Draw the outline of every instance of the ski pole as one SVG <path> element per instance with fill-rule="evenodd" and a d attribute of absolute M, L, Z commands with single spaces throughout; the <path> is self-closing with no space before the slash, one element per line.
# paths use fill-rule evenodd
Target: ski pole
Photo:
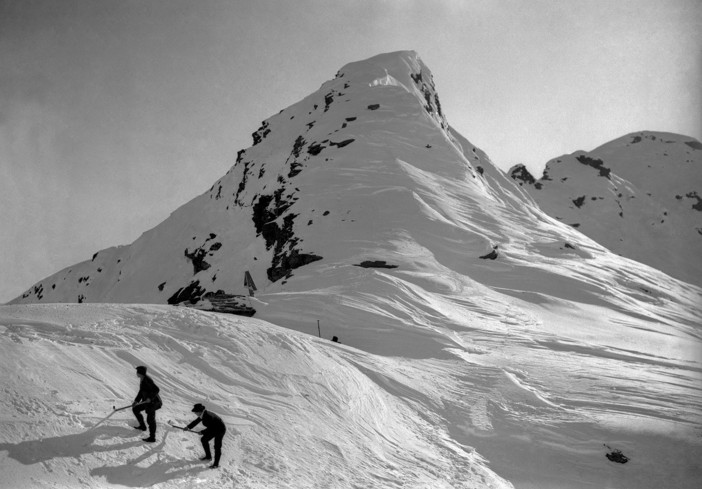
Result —
<path fill-rule="evenodd" d="M 139 403 L 118 408 L 117 409 L 114 405 L 113 407 L 113 411 L 110 413 L 104 418 L 100 420 L 94 425 L 90 428 L 88 429 L 90 430 L 94 429 L 96 427 L 101 424 L 112 416 L 119 411 L 146 403 L 145 401 Z"/>
<path fill-rule="evenodd" d="M 114 405 L 113 407 L 113 411 L 115 412 L 119 411 L 133 407 L 149 403 L 151 401 L 141 401 L 141 402 L 134 404 L 132 404 L 118 408 L 117 409 Z"/>
<path fill-rule="evenodd" d="M 168 421 L 168 423 L 170 426 L 181 430 L 195 433 L 200 434 L 203 432 L 201 431 L 194 431 L 186 427 L 178 426 L 174 424 L 173 425 L 173 421 Z"/>

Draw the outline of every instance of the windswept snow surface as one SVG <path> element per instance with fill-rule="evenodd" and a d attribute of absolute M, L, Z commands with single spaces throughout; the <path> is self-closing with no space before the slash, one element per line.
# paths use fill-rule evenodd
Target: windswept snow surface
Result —
<path fill-rule="evenodd" d="M 643 264 L 616 255 L 569 226 L 543 213 L 528 194 L 490 162 L 485 154 L 448 126 L 429 70 L 414 52 L 404 51 L 349 64 L 314 93 L 263 122 L 251 148 L 241 151 L 235 165 L 209 189 L 130 245 L 108 249 L 41 281 L 2 310 L 3 425 L 1 459 L 3 475 L 20 485 L 63 484 L 194 486 L 200 481 L 235 482 L 241 487 L 407 487 L 626 488 L 697 487 L 701 479 L 702 439 L 702 290 Z M 227 438 L 224 469 L 214 474 L 200 471 L 198 442 L 186 433 L 160 430 L 158 446 L 144 446 L 125 424 L 129 415 L 116 416 L 87 432 L 115 404 L 134 399 L 134 365 L 149 365 L 168 400 L 159 417 L 186 421 L 193 402 L 209 403 L 238 433 Z M 102 302 L 204 305 L 207 293 L 245 296 L 244 272 L 249 270 L 258 287 L 255 297 L 240 299 L 256 310 L 255 321 L 166 306 L 88 305 Z M 630 462 L 618 465 L 605 456 L 620 449 Z M 327 341 L 335 334 L 344 345 Z M 252 424 L 237 428 L 237 418 Z M 46 304 L 81 301 L 83 305 Z"/>
<path fill-rule="evenodd" d="M 668 133 L 645 131 L 624 136 L 588 152 L 580 151 L 553 159 L 546 164 L 542 177 L 536 180 L 521 166 L 514 167 L 510 173 L 548 215 L 574 227 L 611 251 L 646 264 L 684 281 L 702 286 L 702 178 L 702 143 L 690 137 Z"/>
<path fill-rule="evenodd" d="M 437 378 L 450 365 L 380 357 L 258 321 L 166 306 L 51 305 L 43 306 L 7 306 L 0 309 L 1 390 L 0 467 L 2 488 L 42 487 L 227 487 L 250 488 L 436 487 L 507 488 L 511 485 L 495 475 L 474 450 L 453 440 L 441 415 L 442 389 L 452 385 L 451 377 Z M 143 433 L 128 426 L 135 423 L 130 411 L 122 411 L 100 423 L 115 405 L 129 405 L 139 381 L 133 367 L 144 364 L 161 390 L 164 406 L 158 413 L 157 444 L 142 443 Z M 189 410 L 198 401 L 222 416 L 228 427 L 220 470 L 207 470 L 197 435 L 166 427 L 166 419 L 182 426 L 195 417 Z"/>
<path fill-rule="evenodd" d="M 80 304 L 0 306 L 0 456 L 1 488 L 78 487 L 401 488 L 622 488 L 699 487 L 702 446 L 699 338 L 693 330 L 675 326 L 645 327 L 648 322 L 594 306 L 573 303 L 551 304 L 552 315 L 541 309 L 541 320 L 504 302 L 502 315 L 492 314 L 476 299 L 471 327 L 453 328 L 454 345 L 445 347 L 443 358 L 433 356 L 437 342 L 414 335 L 413 358 L 377 355 L 253 319 L 169 306 Z M 163 396 L 156 444 L 143 443 L 128 409 L 103 420 L 117 406 L 129 405 L 139 385 L 134 366 L 147 365 Z M 198 401 L 222 416 L 228 426 L 220 470 L 207 470 L 197 436 L 167 427 L 167 419 L 182 425 L 195 418 L 189 409 Z M 605 315 L 611 319 L 598 330 L 577 331 L 580 316 Z M 631 460 L 625 465 L 611 462 L 605 456 L 616 448 Z M 403 307 L 397 298 L 384 298 L 385 307 Z"/>

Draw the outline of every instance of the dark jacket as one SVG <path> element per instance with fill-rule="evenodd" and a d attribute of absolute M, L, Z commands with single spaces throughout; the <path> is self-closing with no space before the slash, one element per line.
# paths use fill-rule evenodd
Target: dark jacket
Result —
<path fill-rule="evenodd" d="M 160 409 L 163 404 L 159 395 L 160 390 L 159 388 L 148 375 L 144 375 L 142 379 L 141 379 L 139 391 L 134 401 L 134 404 L 144 401 L 150 401 L 151 406 L 155 409 Z"/>
<path fill-rule="evenodd" d="M 217 415 L 205 409 L 202 418 L 199 417 L 188 425 L 186 429 L 191 429 L 201 422 L 201 421 L 208 431 L 215 433 L 222 433 L 226 432 L 226 428 L 221 418 Z"/>

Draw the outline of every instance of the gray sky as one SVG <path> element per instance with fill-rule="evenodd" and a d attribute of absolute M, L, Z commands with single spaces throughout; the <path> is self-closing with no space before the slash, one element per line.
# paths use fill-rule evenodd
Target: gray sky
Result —
<path fill-rule="evenodd" d="M 643 130 L 675 132 L 702 139 L 702 7 L 697 0 L 553 0 L 348 0 L 242 1 L 116 0 L 0 1 L 0 303 L 13 298 L 35 282 L 108 246 L 127 244 L 163 220 L 179 206 L 209 188 L 234 162 L 237 150 L 251 146 L 251 135 L 263 120 L 314 91 L 346 63 L 395 50 L 415 49 L 432 71 L 448 122 L 505 170 L 519 162 L 538 172 L 548 159 L 581 149 L 588 150 L 628 133 Z"/>

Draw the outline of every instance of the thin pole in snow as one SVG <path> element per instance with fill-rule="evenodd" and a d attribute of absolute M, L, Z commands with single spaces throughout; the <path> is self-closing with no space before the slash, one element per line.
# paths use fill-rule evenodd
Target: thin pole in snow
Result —
<path fill-rule="evenodd" d="M 317 320 L 318 330 L 318 335 L 321 339 L 321 331 L 320 324 L 319 320 Z"/>

